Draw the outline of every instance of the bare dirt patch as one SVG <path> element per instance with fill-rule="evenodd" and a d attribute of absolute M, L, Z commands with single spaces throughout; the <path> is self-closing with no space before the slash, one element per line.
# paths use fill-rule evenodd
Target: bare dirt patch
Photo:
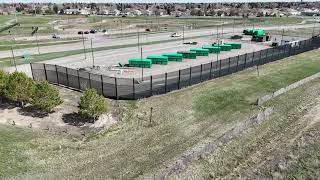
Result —
<path fill-rule="evenodd" d="M 63 103 L 54 109 L 54 112 L 47 114 L 41 113 L 33 109 L 29 106 L 23 107 L 25 108 L 18 107 L 14 104 L 5 103 L 1 104 L 0 109 L 0 124 L 10 124 L 16 126 L 26 127 L 31 128 L 44 130 L 56 133 L 64 133 L 77 136 L 83 136 L 89 133 L 95 132 L 102 128 L 107 127 L 117 122 L 117 118 L 116 114 L 109 113 L 101 116 L 97 121 L 93 122 L 89 122 L 85 120 L 80 118 L 78 114 L 78 103 L 80 99 L 81 93 L 69 89 L 58 87 L 60 94 L 64 101 Z"/>

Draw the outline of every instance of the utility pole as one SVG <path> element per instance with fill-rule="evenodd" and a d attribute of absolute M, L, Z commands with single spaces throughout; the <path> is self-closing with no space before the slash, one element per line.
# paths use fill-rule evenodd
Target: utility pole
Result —
<path fill-rule="evenodd" d="M 13 48 L 13 46 L 11 46 L 11 50 L 14 64 L 15 68 L 15 71 L 17 71 L 17 67 L 15 58 Z"/>
<path fill-rule="evenodd" d="M 92 57 L 93 65 L 93 69 L 95 66 L 95 62 L 93 50 L 93 42 L 91 37 L 91 49 Z"/>
<path fill-rule="evenodd" d="M 85 59 L 86 61 L 86 53 L 85 46 L 83 33 L 82 32 L 82 36 L 83 46 L 83 50 Z"/>

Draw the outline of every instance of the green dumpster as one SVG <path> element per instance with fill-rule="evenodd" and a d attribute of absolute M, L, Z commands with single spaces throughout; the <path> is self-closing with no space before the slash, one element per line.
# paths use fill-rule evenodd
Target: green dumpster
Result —
<path fill-rule="evenodd" d="M 206 49 L 210 50 L 209 51 L 209 53 L 216 53 L 214 54 L 220 53 L 220 49 L 222 49 L 220 47 L 210 46 L 204 46 L 201 48 Z"/>
<path fill-rule="evenodd" d="M 231 51 L 232 47 L 231 45 L 221 44 L 211 44 L 215 47 L 220 47 L 221 49 L 221 51 Z"/>
<path fill-rule="evenodd" d="M 192 51 L 196 52 L 196 55 L 199 56 L 208 56 L 209 54 L 209 50 L 208 49 L 198 48 L 191 48 L 190 51 Z"/>
<path fill-rule="evenodd" d="M 192 59 L 196 59 L 196 52 L 192 51 L 179 51 L 176 53 L 184 55 L 183 56 L 183 58 Z"/>
<path fill-rule="evenodd" d="M 151 59 L 152 60 L 152 64 L 160 64 L 167 65 L 168 63 L 168 57 L 164 56 L 154 56 L 150 55 L 152 56 L 147 56 L 147 59 Z"/>
<path fill-rule="evenodd" d="M 231 45 L 232 49 L 241 49 L 242 48 L 242 44 L 238 43 L 223 43 L 226 45 Z"/>
<path fill-rule="evenodd" d="M 151 68 L 152 64 L 152 60 L 151 59 L 141 58 L 143 59 L 139 58 L 130 58 L 128 59 L 129 63 L 129 67 L 136 67 Z"/>
<path fill-rule="evenodd" d="M 183 55 L 182 54 L 174 53 L 165 53 L 161 55 L 164 56 L 168 57 L 168 61 L 176 61 L 181 62 L 183 59 Z"/>

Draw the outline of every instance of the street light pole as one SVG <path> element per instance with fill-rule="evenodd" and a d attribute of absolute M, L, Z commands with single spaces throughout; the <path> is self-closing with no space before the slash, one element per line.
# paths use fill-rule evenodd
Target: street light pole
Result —
<path fill-rule="evenodd" d="M 95 62 L 93 50 L 93 46 L 92 37 L 91 39 L 91 49 L 92 57 L 93 65 L 93 69 L 95 66 Z"/>
<path fill-rule="evenodd" d="M 138 32 L 138 37 L 137 35 L 138 45 L 138 53 L 140 49 L 140 39 L 139 35 L 140 37 L 139 33 L 139 29 L 137 30 Z"/>
<path fill-rule="evenodd" d="M 11 46 L 11 50 L 14 64 L 15 67 L 15 71 L 17 71 L 17 67 L 15 58 L 13 50 L 13 46 Z"/>
<path fill-rule="evenodd" d="M 184 23 L 183 26 L 183 44 L 184 42 L 184 38 L 185 40 L 184 33 L 185 35 L 184 30 Z"/>
<path fill-rule="evenodd" d="M 86 53 L 85 46 L 83 32 L 82 34 L 82 38 L 83 44 L 83 48 L 85 60 L 86 60 Z"/>

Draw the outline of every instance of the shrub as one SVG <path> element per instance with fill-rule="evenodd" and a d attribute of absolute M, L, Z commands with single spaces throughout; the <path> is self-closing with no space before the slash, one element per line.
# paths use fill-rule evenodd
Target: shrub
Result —
<path fill-rule="evenodd" d="M 7 83 L 4 90 L 4 96 L 10 100 L 15 101 L 17 101 L 23 104 L 26 103 L 30 103 L 34 94 L 35 89 L 35 85 L 34 81 L 30 78 L 24 73 L 20 72 L 15 72 L 11 74 L 10 74 L 7 79 Z"/>
<path fill-rule="evenodd" d="M 0 101 L 1 103 L 4 96 L 4 90 L 6 86 L 8 75 L 7 73 L 1 70 L 0 71 Z"/>
<path fill-rule="evenodd" d="M 0 71 L 0 96 L 3 96 L 4 90 L 6 85 L 7 77 L 8 79 L 8 74 L 5 72 L 1 70 Z"/>
<path fill-rule="evenodd" d="M 107 111 L 107 107 L 106 102 L 103 96 L 98 95 L 95 89 L 87 89 L 84 93 L 82 97 L 80 98 L 79 107 L 79 113 L 82 118 L 91 118 L 95 119 L 99 117 L 102 114 Z"/>
<path fill-rule="evenodd" d="M 53 108 L 61 104 L 64 101 L 60 98 L 59 93 L 59 91 L 54 87 L 51 85 L 46 81 L 44 81 L 36 83 L 34 96 L 33 97 L 31 104 L 36 108 L 44 112 L 48 112 L 47 113 L 51 112 Z"/>

